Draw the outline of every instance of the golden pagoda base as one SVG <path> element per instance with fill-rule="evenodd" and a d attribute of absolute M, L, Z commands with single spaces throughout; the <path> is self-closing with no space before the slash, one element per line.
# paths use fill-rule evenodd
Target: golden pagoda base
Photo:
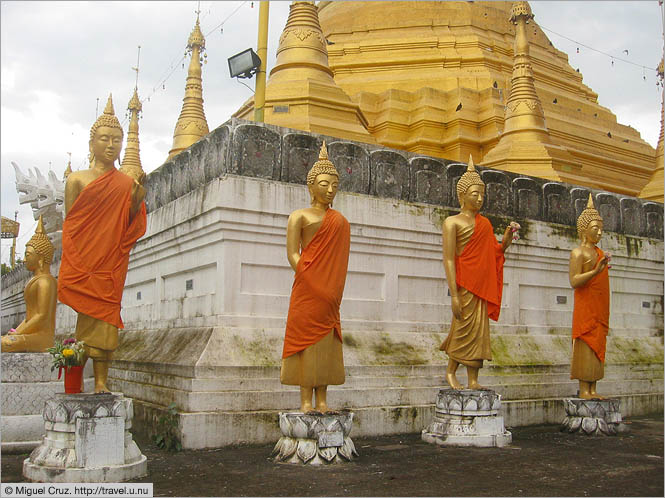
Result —
<path fill-rule="evenodd" d="M 651 179 L 641 192 L 639 196 L 641 198 L 662 203 L 664 202 L 664 190 L 663 186 L 664 182 L 664 173 L 662 159 L 658 169 L 654 173 Z"/>
<path fill-rule="evenodd" d="M 366 124 L 358 105 L 353 103 L 345 93 L 336 85 L 317 80 L 306 79 L 295 81 L 269 81 L 266 91 L 264 122 L 270 124 L 368 143 L 376 143 L 375 139 L 366 129 Z M 250 99 L 233 116 L 253 121 L 254 100 Z"/>
<path fill-rule="evenodd" d="M 581 184 L 586 179 L 580 174 L 582 167 L 581 163 L 563 147 L 552 144 L 529 142 L 501 142 L 485 156 L 481 166 L 506 171 L 534 176 L 550 180 Z"/>

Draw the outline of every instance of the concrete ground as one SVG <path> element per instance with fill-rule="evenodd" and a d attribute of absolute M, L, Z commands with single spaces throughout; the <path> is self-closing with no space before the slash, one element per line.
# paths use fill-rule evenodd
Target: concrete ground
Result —
<path fill-rule="evenodd" d="M 241 446 L 210 450 L 190 450 L 174 453 L 161 450 L 139 435 L 135 439 L 148 459 L 149 476 L 135 482 L 153 482 L 155 496 L 660 496 L 664 496 L 663 415 L 627 419 L 631 432 L 614 437 L 591 437 L 561 433 L 554 425 L 512 428 L 513 444 L 501 449 L 439 447 L 423 443 L 417 434 L 371 438 L 353 438 L 360 457 L 350 464 L 315 468 L 271 463 L 269 456 L 273 445 Z M 2 455 L 2 482 L 20 482 L 22 462 L 27 455 Z"/>

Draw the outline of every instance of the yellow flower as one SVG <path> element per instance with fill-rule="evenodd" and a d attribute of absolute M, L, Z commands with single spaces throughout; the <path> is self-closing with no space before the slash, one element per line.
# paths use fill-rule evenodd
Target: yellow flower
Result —
<path fill-rule="evenodd" d="M 63 356 L 67 357 L 71 356 L 75 354 L 73 350 L 68 348 L 67 349 L 63 349 L 62 352 Z"/>

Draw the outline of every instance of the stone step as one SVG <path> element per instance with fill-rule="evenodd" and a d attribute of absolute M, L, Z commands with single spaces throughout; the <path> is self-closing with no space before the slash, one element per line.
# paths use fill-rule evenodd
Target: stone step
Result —
<path fill-rule="evenodd" d="M 223 391 L 289 390 L 289 386 L 282 386 L 279 380 L 279 370 L 274 368 L 269 371 L 262 369 L 254 373 L 271 374 L 266 377 L 251 376 L 247 377 L 199 378 L 182 377 L 173 375 L 163 375 L 157 376 L 149 372 L 112 368 L 110 372 L 111 377 L 128 381 L 159 386 L 186 391 L 214 392 Z M 444 381 L 442 368 L 411 368 L 411 375 L 394 375 L 394 373 L 405 373 L 406 369 L 395 368 L 353 367 L 347 369 L 346 383 L 340 388 L 405 387 L 439 387 Z M 549 371 L 545 369 L 536 373 L 522 373 L 517 367 L 511 372 L 506 369 L 487 368 L 482 371 L 481 382 L 493 385 L 505 385 L 529 383 L 541 383 L 546 384 L 570 381 L 568 366 L 564 368 L 553 368 Z M 647 367 L 643 368 L 620 366 L 607 367 L 605 380 L 630 379 L 635 380 L 663 379 L 662 371 Z M 458 377 L 461 382 L 466 382 L 465 368 L 461 368 Z"/>
<path fill-rule="evenodd" d="M 218 391 L 214 392 L 187 392 L 180 390 L 134 382 L 113 379 L 111 383 L 112 389 L 121 391 L 132 398 L 164 406 L 174 401 L 180 410 L 187 412 L 197 412 L 221 410 L 227 411 L 266 410 L 287 410 L 299 406 L 299 392 L 297 386 L 280 386 L 279 390 Z M 441 385 L 440 386 L 360 388 L 345 386 L 329 386 L 329 405 L 341 408 L 354 408 L 389 405 L 393 406 L 427 404 L 432 402 Z M 485 380 L 486 387 L 496 390 L 506 400 L 552 398 L 574 396 L 577 391 L 577 383 L 569 380 L 565 382 L 508 384 L 509 385 L 493 384 Z M 599 393 L 609 395 L 619 395 L 644 392 L 663 392 L 662 380 L 641 379 L 599 380 L 598 387 Z"/>
<path fill-rule="evenodd" d="M 220 410 L 200 413 L 179 413 L 179 425 L 183 447 L 187 449 L 217 448 L 242 443 L 257 444 L 276 443 L 281 434 L 278 425 L 278 410 L 256 410 L 233 412 Z M 434 414 L 433 398 L 431 403 L 402 406 L 389 405 L 353 408 L 355 414 L 351 437 L 361 437 L 408 433 L 420 433 L 431 421 Z M 501 415 L 507 428 L 535 424 L 554 424 L 551 431 L 558 432 L 558 425 L 565 416 L 563 398 L 546 398 L 502 401 Z M 663 392 L 620 395 L 622 418 L 663 412 Z M 154 429 L 153 420 L 162 413 L 160 406 L 148 402 L 134 400 L 134 427 L 151 434 Z"/>

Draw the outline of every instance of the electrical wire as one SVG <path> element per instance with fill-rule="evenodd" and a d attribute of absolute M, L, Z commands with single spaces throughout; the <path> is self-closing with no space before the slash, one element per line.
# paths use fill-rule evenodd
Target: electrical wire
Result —
<path fill-rule="evenodd" d="M 608 53 L 597 49 L 575 40 L 557 32 L 546 27 L 541 24 L 537 25 L 542 29 L 548 31 L 552 33 L 587 49 L 594 51 L 611 58 L 611 59 L 620 61 L 642 68 L 646 70 L 650 70 L 656 72 L 656 69 L 640 64 L 631 61 Z"/>
<path fill-rule="evenodd" d="M 254 95 L 255 91 L 253 89 L 243 82 L 238 78 L 236 78 L 236 81 L 241 84 L 248 88 Z"/>
<path fill-rule="evenodd" d="M 247 1 L 244 1 L 225 19 L 218 25 L 205 35 L 207 37 L 219 28 L 223 26 L 241 7 L 247 3 Z"/>

